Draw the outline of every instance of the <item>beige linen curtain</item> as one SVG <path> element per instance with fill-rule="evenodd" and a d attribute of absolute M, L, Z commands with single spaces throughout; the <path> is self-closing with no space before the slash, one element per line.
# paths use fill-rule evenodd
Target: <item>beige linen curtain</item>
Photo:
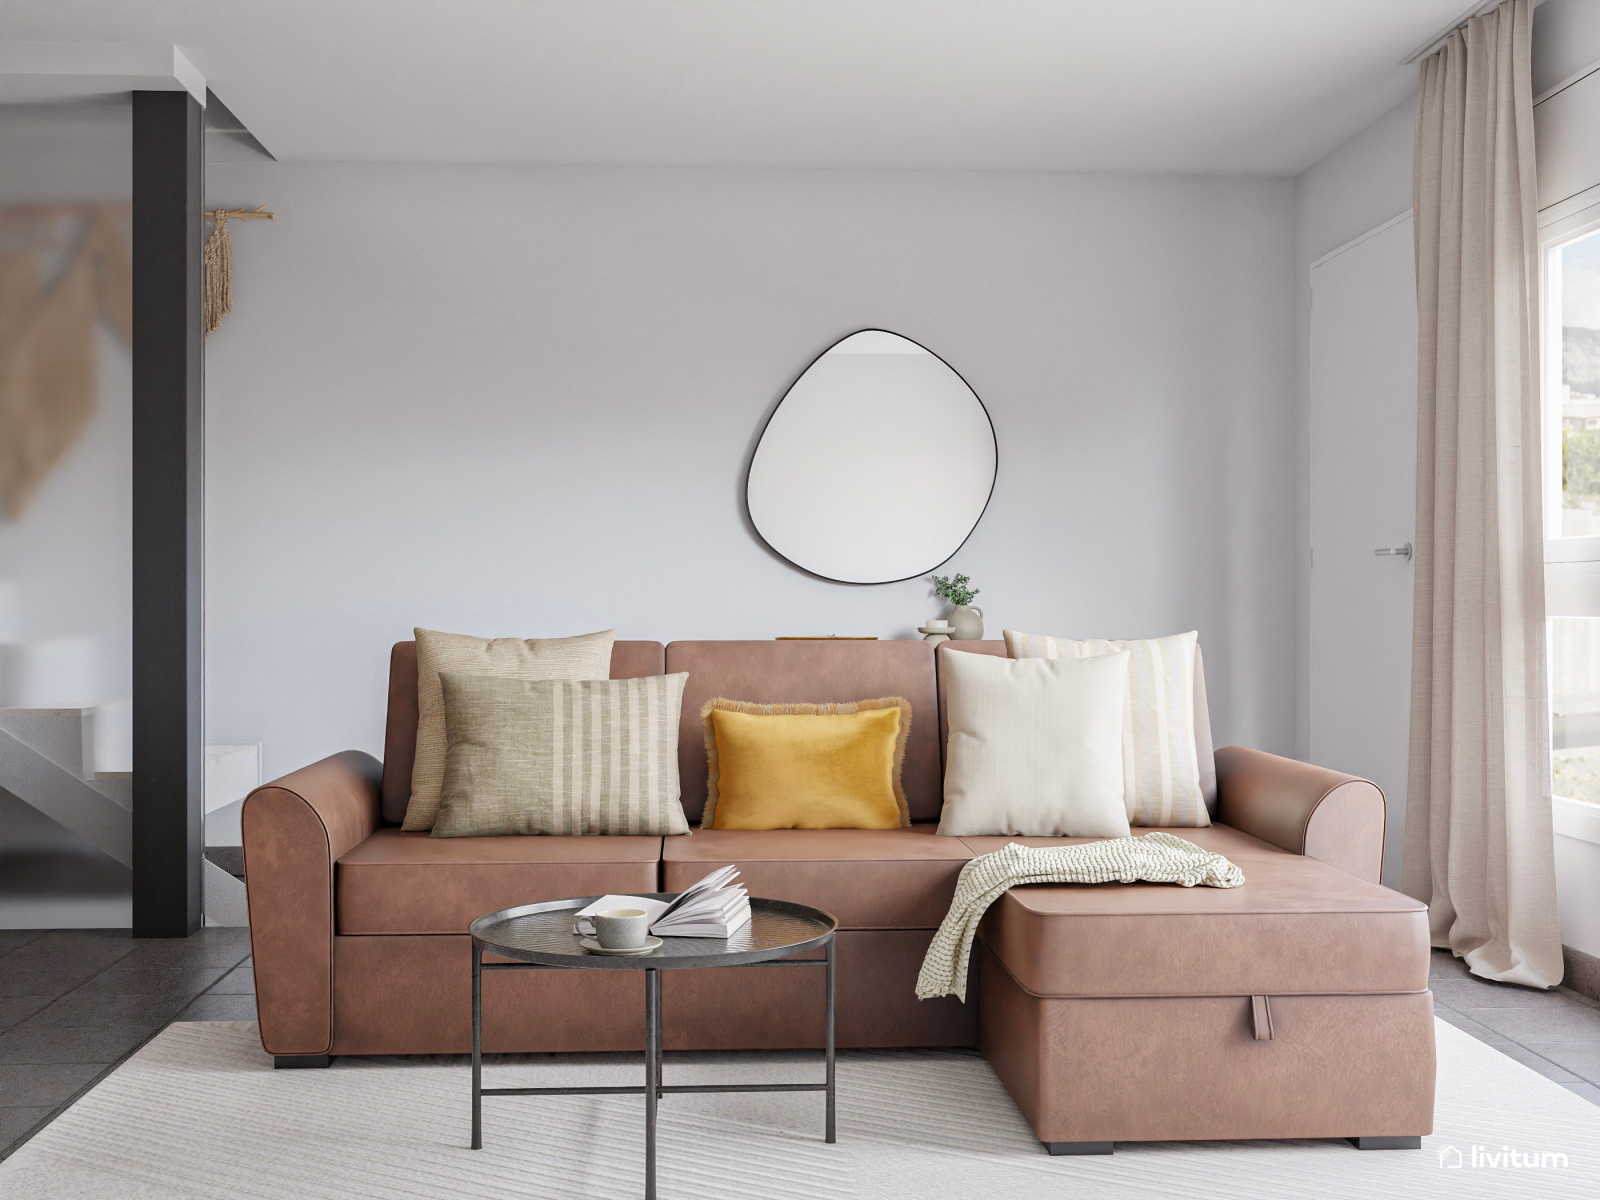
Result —
<path fill-rule="evenodd" d="M 1512 0 L 1472 21 L 1422 64 L 1416 128 L 1414 196 L 1419 333 L 1418 453 L 1412 707 L 1404 883 L 1405 891 L 1429 904 L 1433 945 L 1452 949 L 1479 976 L 1541 987 L 1554 986 L 1563 974 L 1554 885 L 1540 481 L 1536 208 L 1530 57 L 1532 0 Z"/>

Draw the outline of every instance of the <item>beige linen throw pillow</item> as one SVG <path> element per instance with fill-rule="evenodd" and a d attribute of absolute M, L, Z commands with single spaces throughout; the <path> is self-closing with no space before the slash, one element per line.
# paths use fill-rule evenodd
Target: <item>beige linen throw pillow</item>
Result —
<path fill-rule="evenodd" d="M 950 653 L 942 656 L 947 685 L 948 729 L 945 801 L 939 832 L 943 835 L 1012 835 L 1126 837 L 1130 831 L 1123 800 L 1122 718 L 1127 684 L 1128 653 L 1124 652 L 1083 660 L 1005 659 L 969 653 Z"/>
<path fill-rule="evenodd" d="M 615 630 L 572 637 L 545 639 L 488 639 L 416 628 L 419 716 L 411 792 L 402 829 L 406 831 L 431 830 L 438 809 L 447 749 L 444 706 L 439 675 L 446 671 L 509 679 L 608 679 Z"/>
<path fill-rule="evenodd" d="M 1129 653 L 1127 700 L 1122 729 L 1126 813 L 1133 827 L 1205 827 L 1211 824 L 1203 794 L 1195 734 L 1194 666 L 1197 632 L 1144 640 L 1066 639 L 1004 630 L 1008 654 L 1012 659 L 1085 659 L 1113 653 Z"/>
<path fill-rule="evenodd" d="M 436 837 L 523 835 L 676 835 L 690 832 L 681 804 L 677 756 L 679 718 L 686 673 L 620 680 L 521 680 L 446 672 L 441 675 L 448 743 L 440 806 L 431 834 Z"/>

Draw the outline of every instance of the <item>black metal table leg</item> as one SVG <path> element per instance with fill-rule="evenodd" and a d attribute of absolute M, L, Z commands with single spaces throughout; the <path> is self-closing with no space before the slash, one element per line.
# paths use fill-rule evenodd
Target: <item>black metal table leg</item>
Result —
<path fill-rule="evenodd" d="M 826 946 L 826 1105 L 825 1142 L 831 1144 L 836 1142 L 835 1056 L 835 938 L 830 936 Z"/>
<path fill-rule="evenodd" d="M 656 1200 L 656 1130 L 659 1089 L 659 970 L 645 969 L 646 1011 L 645 1097 L 646 1113 L 645 1182 L 644 1200 Z"/>
<path fill-rule="evenodd" d="M 663 1079 L 664 1073 L 664 1023 L 662 991 L 663 984 L 661 972 L 654 972 L 655 980 L 656 1046 L 657 1050 L 655 1080 L 658 1096 L 664 1095 Z"/>
<path fill-rule="evenodd" d="M 482 1149 L 482 1124 L 481 1113 L 482 1089 L 481 1066 L 481 1005 L 482 947 L 475 942 L 473 946 L 472 991 L 472 1117 L 471 1149 Z"/>

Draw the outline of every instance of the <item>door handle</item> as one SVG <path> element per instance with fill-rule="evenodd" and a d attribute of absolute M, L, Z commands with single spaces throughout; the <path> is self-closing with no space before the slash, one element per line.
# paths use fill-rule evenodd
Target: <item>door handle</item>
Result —
<path fill-rule="evenodd" d="M 1385 548 L 1379 548 L 1374 551 L 1375 556 L 1402 556 L 1408 560 L 1412 559 L 1413 553 L 1412 544 L 1408 542 L 1403 547 Z"/>

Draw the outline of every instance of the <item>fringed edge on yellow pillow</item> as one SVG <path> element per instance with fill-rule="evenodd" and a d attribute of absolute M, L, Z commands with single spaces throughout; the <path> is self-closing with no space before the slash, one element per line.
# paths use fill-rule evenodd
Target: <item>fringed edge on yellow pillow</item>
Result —
<path fill-rule="evenodd" d="M 898 708 L 901 716 L 894 751 L 892 781 L 902 827 L 910 827 L 909 809 L 902 782 L 902 770 L 912 719 L 912 704 L 903 697 L 891 696 L 850 702 L 765 704 L 715 697 L 705 702 L 700 713 L 708 761 L 707 800 L 700 823 L 702 830 L 713 830 L 718 794 L 719 764 L 712 713 L 719 710 L 755 715 L 850 715 L 858 712 Z"/>

